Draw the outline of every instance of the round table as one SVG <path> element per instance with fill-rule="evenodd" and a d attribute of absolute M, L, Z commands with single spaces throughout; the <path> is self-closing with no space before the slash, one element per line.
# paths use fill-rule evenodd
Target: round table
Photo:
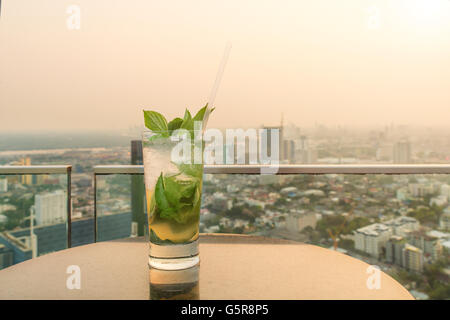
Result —
<path fill-rule="evenodd" d="M 242 235 L 202 234 L 200 240 L 199 294 L 201 299 L 414 299 L 407 290 L 389 276 L 372 268 L 366 263 L 341 253 L 316 246 L 284 240 Z M 23 262 L 0 271 L 0 299 L 149 299 L 148 243 L 142 238 L 130 238 L 81 246 L 49 254 Z M 78 265 L 80 289 L 73 288 L 73 270 L 77 270 Z"/>

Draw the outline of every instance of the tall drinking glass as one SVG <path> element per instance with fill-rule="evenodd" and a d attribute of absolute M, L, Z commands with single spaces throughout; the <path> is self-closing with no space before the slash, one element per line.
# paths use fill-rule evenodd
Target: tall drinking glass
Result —
<path fill-rule="evenodd" d="M 143 135 L 143 153 L 148 222 L 150 246 L 149 251 L 149 265 L 154 268 L 165 270 L 177 270 L 189 268 L 199 263 L 198 239 L 203 169 L 202 158 L 203 145 L 201 137 L 195 137 L 194 133 L 182 129 L 180 133 L 169 136 L 165 133 L 146 131 Z"/>

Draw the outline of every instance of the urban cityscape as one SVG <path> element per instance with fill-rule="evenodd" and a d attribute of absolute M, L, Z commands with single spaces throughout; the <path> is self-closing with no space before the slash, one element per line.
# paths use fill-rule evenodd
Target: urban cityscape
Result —
<path fill-rule="evenodd" d="M 312 175 L 242 175 L 206 174 L 204 178 L 200 228 L 202 233 L 231 233 L 250 234 L 285 239 L 317 245 L 352 256 L 379 267 L 406 287 L 416 299 L 450 299 L 450 177 L 443 175 L 360 175 L 338 174 Z M 73 142 L 74 148 L 65 142 L 35 145 L 3 147 L 0 153 L 0 165 L 34 165 L 71 164 L 73 168 L 71 177 L 72 247 L 94 242 L 94 194 L 96 190 L 97 220 L 97 241 L 143 236 L 145 232 L 144 184 L 141 176 L 117 175 L 98 176 L 95 186 L 93 182 L 93 167 L 97 165 L 142 164 L 142 155 L 135 128 L 131 128 L 127 133 L 121 134 L 116 143 L 109 143 L 106 147 L 94 141 Z M 260 127 L 279 130 L 281 164 L 402 164 L 447 163 L 450 158 L 450 132 L 444 129 L 391 125 L 369 129 L 316 125 L 310 128 L 297 127 L 293 124 L 284 125 L 282 119 L 280 125 Z M 0 175 L 0 268 L 4 268 L 31 258 L 67 248 L 67 175 Z"/>

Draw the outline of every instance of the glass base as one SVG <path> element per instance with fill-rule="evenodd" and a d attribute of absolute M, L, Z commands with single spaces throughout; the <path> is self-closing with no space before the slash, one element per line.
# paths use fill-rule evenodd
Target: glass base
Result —
<path fill-rule="evenodd" d="M 165 270 L 178 270 L 187 269 L 196 266 L 199 262 L 199 255 L 185 258 L 162 258 L 164 259 L 159 258 L 149 257 L 149 266 L 156 269 Z"/>
<path fill-rule="evenodd" d="M 190 243 L 185 244 L 169 245 L 158 245 L 154 243 L 150 242 L 149 261 L 149 265 L 150 267 L 162 270 L 180 270 L 190 268 L 198 264 L 199 264 L 198 239 Z"/>
<path fill-rule="evenodd" d="M 181 270 L 161 270 L 150 267 L 149 278 L 150 300 L 200 300 L 199 287 L 199 265 L 194 266 L 194 267 Z"/>

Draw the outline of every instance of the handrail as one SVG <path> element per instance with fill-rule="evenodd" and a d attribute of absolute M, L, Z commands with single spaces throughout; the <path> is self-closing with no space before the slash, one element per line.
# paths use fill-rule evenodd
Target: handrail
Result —
<path fill-rule="evenodd" d="M 67 174 L 71 170 L 72 166 L 70 165 L 42 165 L 24 166 L 16 165 L 12 166 L 6 165 L 8 166 L 0 166 L 0 175 L 7 175 L 30 174 Z"/>
<path fill-rule="evenodd" d="M 287 165 L 283 164 L 278 166 L 256 165 L 205 165 L 204 169 L 204 173 L 209 174 L 260 174 L 262 168 L 277 168 L 276 174 L 280 175 L 293 174 L 450 174 L 450 165 L 444 164 L 427 164 L 423 165 L 407 164 L 379 164 L 357 165 Z M 144 174 L 144 169 L 142 165 L 103 165 L 99 166 L 94 166 L 94 175 L 123 174 Z"/>

